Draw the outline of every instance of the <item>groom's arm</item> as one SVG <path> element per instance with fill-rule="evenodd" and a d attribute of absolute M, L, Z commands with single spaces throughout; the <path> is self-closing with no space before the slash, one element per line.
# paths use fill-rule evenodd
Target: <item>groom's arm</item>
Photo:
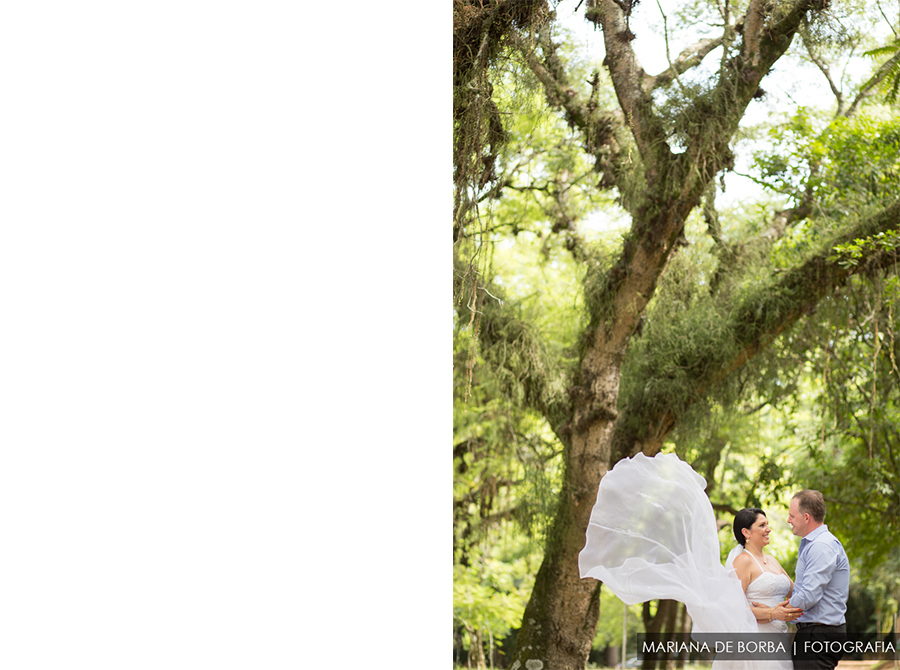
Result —
<path fill-rule="evenodd" d="M 789 600 L 790 604 L 807 612 L 820 600 L 836 568 L 837 555 L 834 549 L 826 543 L 811 543 L 805 550 L 806 567 L 794 583 L 793 592 Z"/>

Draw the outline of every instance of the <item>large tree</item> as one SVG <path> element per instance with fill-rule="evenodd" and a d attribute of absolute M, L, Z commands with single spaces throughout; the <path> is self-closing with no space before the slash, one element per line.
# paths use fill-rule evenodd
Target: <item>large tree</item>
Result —
<path fill-rule="evenodd" d="M 617 460 L 641 450 L 654 455 L 677 423 L 678 412 L 740 368 L 851 274 L 893 263 L 893 255 L 873 249 L 859 265 L 843 266 L 829 261 L 831 246 L 898 227 L 900 204 L 882 202 L 864 215 L 846 215 L 831 235 L 825 234 L 789 267 L 744 291 L 731 291 L 717 276 L 717 325 L 699 345 L 683 352 L 675 367 L 684 372 L 687 392 L 674 399 L 664 393 L 671 385 L 646 386 L 622 402 L 618 393 L 626 351 L 674 253 L 684 244 L 684 225 L 693 211 L 703 208 L 721 265 L 740 267 L 742 257 L 763 258 L 788 228 L 812 215 L 816 195 L 813 176 L 822 169 L 816 157 L 808 163 L 807 180 L 790 207 L 777 211 L 756 238 L 729 245 L 718 228 L 710 187 L 718 174 L 734 167 L 733 143 L 749 104 L 763 93 L 759 85 L 801 31 L 808 30 L 827 3 L 806 1 L 771 3 L 752 0 L 737 14 L 729 3 L 719 4 L 721 31 L 684 48 L 665 71 L 652 75 L 644 71 L 633 49 L 632 10 L 637 3 L 626 0 L 586 0 L 584 17 L 603 31 L 605 72 L 595 71 L 585 86 L 576 79 L 554 40 L 552 9 L 542 0 L 454 0 L 454 97 L 455 145 L 454 260 L 458 319 L 472 323 L 485 364 L 509 371 L 524 404 L 541 412 L 563 446 L 563 479 L 544 553 L 518 635 L 513 667 L 583 668 L 597 625 L 600 584 L 579 578 L 577 561 L 600 480 Z M 615 258 L 605 257 L 577 235 L 565 209 L 566 177 L 547 184 L 544 192 L 558 205 L 551 233 L 563 236 L 582 278 L 586 320 L 571 349 L 562 354 L 518 310 L 514 300 L 500 301 L 504 289 L 486 277 L 474 259 L 486 226 L 480 207 L 516 185 L 504 179 L 503 149 L 511 129 L 497 105 L 491 68 L 502 59 L 518 59 L 541 84 L 548 107 L 561 112 L 586 155 L 592 157 L 597 189 L 613 191 L 631 223 Z M 715 51 L 720 57 L 708 81 L 688 81 L 686 75 Z M 691 335 L 698 330 L 687 309 L 681 323 Z M 646 377 L 667 378 L 672 370 L 647 369 Z M 648 366 L 662 359 L 648 355 Z"/>

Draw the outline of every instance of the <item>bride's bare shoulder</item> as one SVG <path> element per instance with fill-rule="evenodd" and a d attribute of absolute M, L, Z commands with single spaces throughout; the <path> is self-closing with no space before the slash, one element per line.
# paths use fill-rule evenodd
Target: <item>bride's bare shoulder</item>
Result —
<path fill-rule="evenodd" d="M 759 569 L 745 553 L 743 553 L 734 558 L 733 567 L 737 576 L 741 581 L 743 590 L 746 592 L 750 584 L 758 575 Z"/>
<path fill-rule="evenodd" d="M 751 559 L 745 551 L 734 558 L 733 564 L 736 566 L 751 563 Z"/>
<path fill-rule="evenodd" d="M 750 557 L 744 552 L 734 558 L 733 565 L 736 571 L 741 572 L 750 571 L 751 573 L 756 566 Z"/>

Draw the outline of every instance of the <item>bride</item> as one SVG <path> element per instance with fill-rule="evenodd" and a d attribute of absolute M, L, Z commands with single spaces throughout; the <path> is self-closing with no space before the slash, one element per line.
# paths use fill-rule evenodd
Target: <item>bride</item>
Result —
<path fill-rule="evenodd" d="M 774 557 L 764 553 L 764 547 L 768 545 L 771 531 L 765 513 L 760 508 L 744 508 L 735 515 L 733 533 L 740 546 L 735 548 L 726 563 L 726 569 L 732 565 L 739 579 L 758 624 L 760 633 L 788 633 L 786 622 L 796 620 L 800 614 L 793 608 L 786 608 L 783 603 L 789 599 L 792 592 L 793 583 L 789 576 Z"/>

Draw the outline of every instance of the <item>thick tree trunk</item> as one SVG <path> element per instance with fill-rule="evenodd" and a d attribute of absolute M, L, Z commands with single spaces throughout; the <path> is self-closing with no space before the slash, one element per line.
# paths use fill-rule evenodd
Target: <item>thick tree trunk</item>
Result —
<path fill-rule="evenodd" d="M 599 616 L 599 581 L 579 577 L 578 555 L 585 542 L 585 535 L 600 481 L 609 469 L 621 367 L 626 345 L 655 286 L 656 281 L 671 251 L 671 243 L 663 243 L 650 248 L 638 247 L 632 257 L 632 271 L 621 283 L 615 302 L 629 307 L 618 311 L 619 317 L 613 324 L 598 324 L 582 359 L 579 385 L 573 390 L 574 402 L 565 457 L 566 467 L 558 506 L 550 531 L 544 558 L 523 618 L 523 626 L 519 633 L 512 668 L 530 668 L 577 669 L 585 667 Z M 668 231 L 673 236 L 680 232 L 679 208 L 670 208 L 660 219 L 658 229 Z"/>
<path fill-rule="evenodd" d="M 535 586 L 523 617 L 523 626 L 518 635 L 514 660 L 511 666 L 514 670 L 538 670 L 543 669 L 576 670 L 585 667 L 599 617 L 600 581 L 579 579 L 577 565 L 577 554 L 583 544 L 583 534 L 571 533 L 558 549 L 544 559 L 536 577 Z M 571 548 L 576 541 L 578 549 Z"/>
<path fill-rule="evenodd" d="M 564 670 L 583 668 L 587 661 L 599 616 L 600 581 L 579 577 L 578 555 L 583 546 L 598 483 L 607 470 L 614 421 L 608 419 L 591 422 L 581 430 L 576 429 L 568 447 L 563 489 L 549 535 L 547 549 L 523 618 L 523 626 L 518 635 L 513 668 L 522 667 L 532 669 L 543 667 Z M 575 413 L 576 420 L 590 412 L 597 412 L 585 398 L 581 398 Z M 618 386 L 618 374 L 607 380 L 604 395 L 615 398 Z"/>

